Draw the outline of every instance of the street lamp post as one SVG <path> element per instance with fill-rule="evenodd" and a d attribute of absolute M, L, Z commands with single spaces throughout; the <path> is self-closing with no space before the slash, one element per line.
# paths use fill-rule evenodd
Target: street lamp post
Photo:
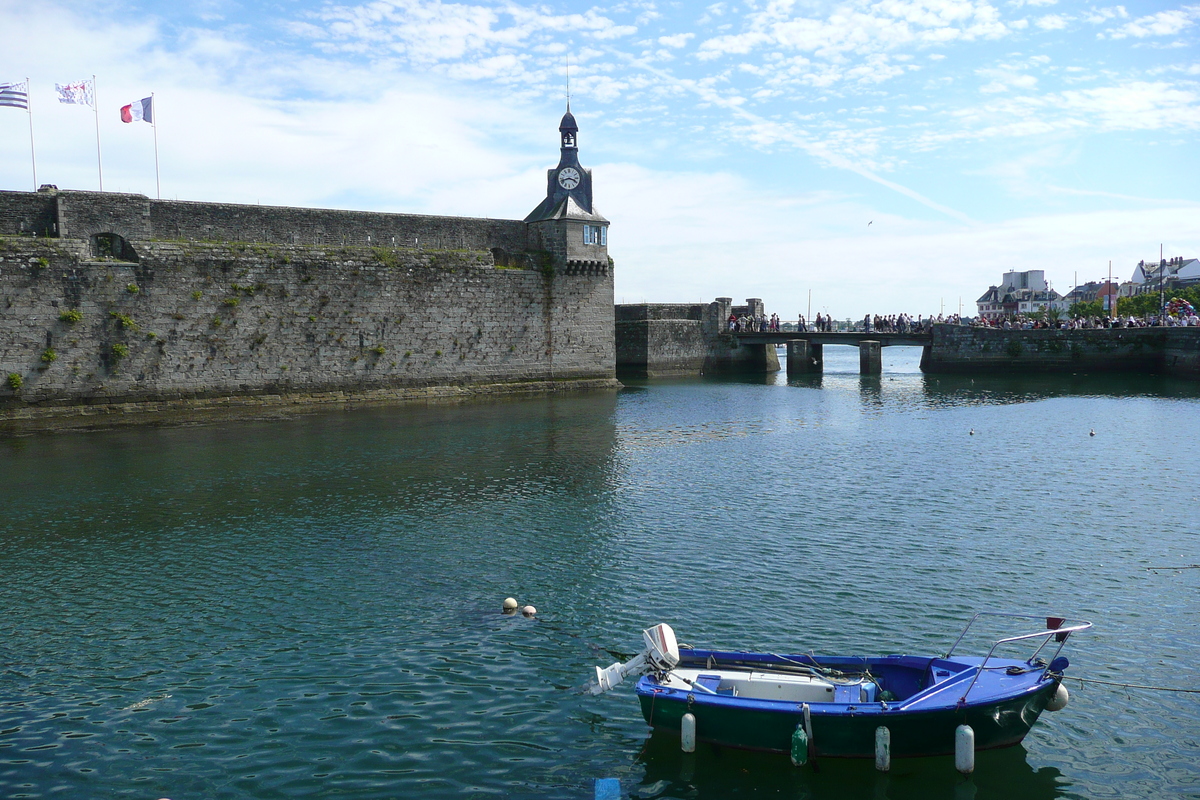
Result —
<path fill-rule="evenodd" d="M 1164 317 L 1165 305 L 1164 276 L 1165 278 L 1165 262 L 1163 258 L 1163 246 L 1160 242 L 1160 261 L 1159 265 L 1160 281 L 1160 302 L 1158 318 L 1158 322 L 1160 326 L 1164 325 L 1165 321 Z"/>

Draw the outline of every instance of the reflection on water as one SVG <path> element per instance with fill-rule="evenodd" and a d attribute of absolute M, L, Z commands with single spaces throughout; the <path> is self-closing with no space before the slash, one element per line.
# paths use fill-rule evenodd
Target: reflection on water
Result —
<path fill-rule="evenodd" d="M 926 405 L 936 407 L 967 405 L 1025 403 L 1052 398 L 1073 397 L 1148 397 L 1193 399 L 1200 397 L 1200 382 L 1163 376 L 1126 373 L 1107 373 L 1050 375 L 1043 373 L 1016 374 L 1000 373 L 969 376 L 954 374 L 923 374 L 919 368 L 921 347 L 883 347 L 883 374 L 871 376 L 859 375 L 858 350 L 847 346 L 826 346 L 824 372 L 789 376 L 781 372 L 767 378 L 749 377 L 747 383 L 784 384 L 798 388 L 861 392 L 864 402 L 876 405 L 885 403 Z"/>
<path fill-rule="evenodd" d="M 982 609 L 1062 613 L 1096 620 L 1096 630 L 1069 643 L 1073 675 L 1164 686 L 1180 684 L 1200 644 L 1195 571 L 1152 573 L 1148 566 L 1194 563 L 1200 461 L 1164 455 L 1162 444 L 1196 428 L 1195 395 L 1105 386 L 1072 395 L 1071 384 L 937 382 L 886 359 L 884 375 L 863 380 L 854 357 L 841 373 L 828 347 L 819 390 L 786 379 L 645 381 L 624 392 L 474 405 L 372 409 L 269 423 L 25 438 L 0 442 L 0 747 L 0 797 L 354 797 L 589 797 L 594 778 L 617 777 L 627 797 L 1158 797 L 1194 791 L 1200 758 L 1200 714 L 1187 696 L 1075 688 L 1067 710 L 1043 717 L 1021 748 L 980 755 L 975 779 L 963 782 L 946 758 L 896 764 L 889 776 L 876 776 L 868 763 L 831 762 L 796 771 L 785 757 L 708 749 L 686 765 L 674 737 L 648 733 L 629 684 L 598 699 L 579 691 L 594 667 L 636 650 L 643 627 L 669 621 L 685 641 L 716 647 L 835 653 L 944 652 L 971 612 Z M 502 616 L 498 602 L 509 595 L 539 607 L 537 619 Z"/>
<path fill-rule="evenodd" d="M 644 770 L 639 783 L 630 790 L 630 797 L 651 800 L 721 800 L 743 794 L 750 775 L 756 790 L 764 796 L 812 798 L 816 800 L 854 797 L 899 800 L 981 800 L 994 799 L 1048 800 L 1062 796 L 1071 785 L 1055 767 L 1034 768 L 1029 762 L 1025 748 L 1021 746 L 977 753 L 975 774 L 968 778 L 956 772 L 945 758 L 901 759 L 892 762 L 892 768 L 887 774 L 876 771 L 872 760 L 822 759 L 814 766 L 798 769 L 784 756 L 716 747 L 699 742 L 695 754 L 681 753 L 678 736 L 655 730 L 648 735 L 637 758 Z"/>

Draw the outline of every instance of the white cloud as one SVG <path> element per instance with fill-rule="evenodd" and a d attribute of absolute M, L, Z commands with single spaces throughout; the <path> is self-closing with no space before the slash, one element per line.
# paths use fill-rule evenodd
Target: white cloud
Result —
<path fill-rule="evenodd" d="M 1172 9 L 1141 17 L 1118 28 L 1108 30 L 1108 37 L 1112 39 L 1121 39 L 1129 37 L 1142 38 L 1156 36 L 1173 36 L 1193 26 L 1200 18 L 1200 6 L 1184 6 L 1178 9 Z"/>
<path fill-rule="evenodd" d="M 997 38 L 1009 33 L 996 8 L 980 0 L 884 0 L 873 4 L 861 3 L 838 6 L 826 18 L 790 15 L 790 3 L 772 3 L 746 16 L 742 32 L 709 38 L 699 45 L 699 56 L 711 60 L 729 54 L 742 55 L 764 46 L 777 47 L 813 53 L 823 58 L 832 59 L 851 54 L 861 56 L 880 53 L 902 46 Z"/>
<path fill-rule="evenodd" d="M 675 48 L 680 48 L 686 45 L 688 41 L 694 38 L 695 34 L 690 32 L 666 36 L 660 36 L 657 41 L 664 46 Z"/>
<path fill-rule="evenodd" d="M 1063 15 L 1046 15 L 1035 19 L 1035 25 L 1039 28 L 1046 31 L 1061 30 L 1066 28 L 1071 18 Z"/>
<path fill-rule="evenodd" d="M 583 13 L 553 14 L 540 7 L 526 7 L 512 3 L 495 8 L 434 0 L 375 0 L 364 5 L 328 5 L 312 14 L 309 23 L 290 27 L 295 34 L 311 38 L 330 51 L 341 50 L 356 53 L 372 53 L 381 49 L 398 55 L 416 64 L 432 64 L 460 59 L 497 48 L 529 46 L 548 33 L 575 33 L 599 40 L 610 40 L 636 33 L 636 27 L 616 24 L 612 19 L 592 9 Z"/>
<path fill-rule="evenodd" d="M 1118 18 L 1128 18 L 1128 13 L 1123 6 L 1098 8 L 1094 7 L 1084 14 L 1084 19 L 1093 24 L 1101 24 L 1110 20 Z"/>

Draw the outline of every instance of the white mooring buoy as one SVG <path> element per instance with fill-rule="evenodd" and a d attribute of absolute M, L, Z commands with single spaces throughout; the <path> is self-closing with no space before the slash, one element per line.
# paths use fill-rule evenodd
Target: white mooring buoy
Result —
<path fill-rule="evenodd" d="M 507 613 L 515 612 L 518 607 L 518 603 L 516 599 L 511 597 L 508 597 L 503 600 L 502 610 Z"/>
<path fill-rule="evenodd" d="M 878 726 L 875 732 L 875 766 L 878 771 L 887 772 L 890 770 L 890 730 L 885 726 Z"/>
<path fill-rule="evenodd" d="M 681 750 L 686 753 L 691 753 L 695 752 L 696 746 L 696 720 L 694 715 L 690 713 L 685 713 L 681 720 Z"/>
<path fill-rule="evenodd" d="M 973 729 L 968 725 L 957 726 L 955 734 L 955 769 L 965 775 L 973 773 L 975 764 L 975 737 Z"/>
<path fill-rule="evenodd" d="M 521 610 L 522 614 L 526 617 L 533 617 L 537 614 L 537 609 L 531 605 L 525 605 Z"/>

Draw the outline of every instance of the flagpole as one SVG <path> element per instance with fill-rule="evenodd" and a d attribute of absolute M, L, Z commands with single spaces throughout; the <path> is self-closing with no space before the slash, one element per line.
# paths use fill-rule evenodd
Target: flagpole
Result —
<path fill-rule="evenodd" d="M 159 170 L 159 163 L 157 137 L 157 124 L 158 110 L 157 105 L 154 99 L 154 94 L 152 91 L 151 96 L 152 127 L 154 135 L 155 164 L 156 170 L 156 179 L 157 199 L 161 200 L 161 186 Z"/>
<path fill-rule="evenodd" d="M 100 141 L 99 123 L 98 102 L 98 95 L 96 83 L 96 76 L 93 74 L 93 108 L 95 113 L 98 166 L 98 170 L 100 191 L 103 192 L 103 184 L 102 163 Z"/>
<path fill-rule="evenodd" d="M 29 92 L 30 85 L 29 78 L 26 76 L 26 108 L 29 119 L 29 123 L 31 147 L 31 156 L 34 190 L 36 192 L 38 185 L 36 174 L 36 160 L 34 138 L 34 131 L 32 121 L 32 112 L 31 103 L 29 99 L 30 91 Z"/>

